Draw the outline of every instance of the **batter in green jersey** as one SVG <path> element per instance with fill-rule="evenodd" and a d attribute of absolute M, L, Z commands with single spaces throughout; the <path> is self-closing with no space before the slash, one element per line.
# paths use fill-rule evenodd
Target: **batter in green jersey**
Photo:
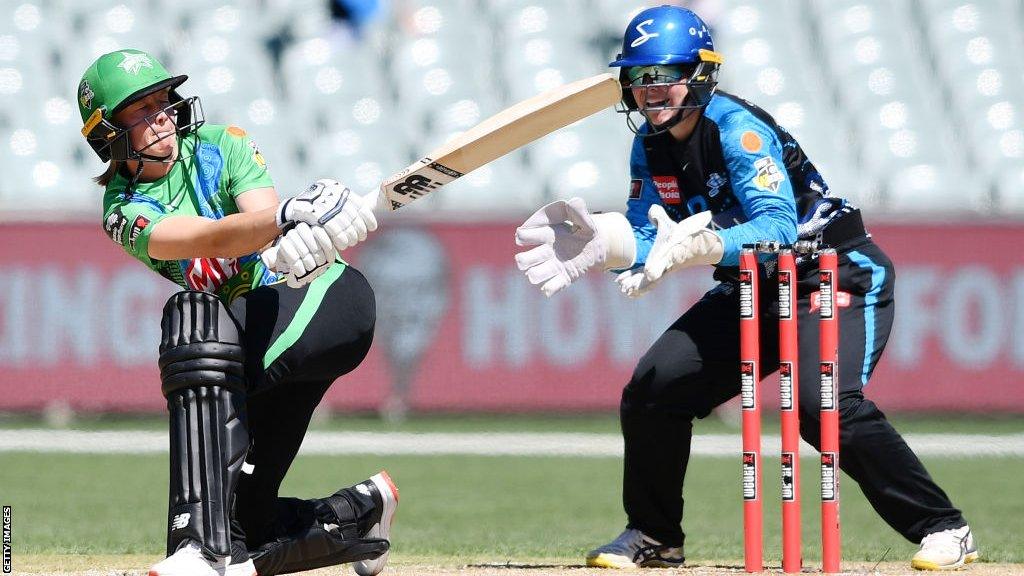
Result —
<path fill-rule="evenodd" d="M 77 92 L 85 139 L 108 168 L 95 180 L 105 188 L 102 225 L 109 238 L 151 269 L 182 287 L 164 306 L 159 363 L 161 390 L 169 411 L 170 463 L 166 558 L 149 569 L 150 576 L 268 576 L 351 562 L 360 576 L 374 576 L 384 568 L 389 548 L 390 523 L 398 502 L 398 491 L 385 471 L 322 499 L 280 498 L 278 490 L 300 446 L 314 409 L 333 382 L 360 364 L 370 348 L 375 324 L 374 293 L 361 272 L 339 260 L 339 252 L 360 242 L 377 227 L 370 202 L 333 180 L 320 179 L 295 197 L 279 200 L 262 154 L 242 128 L 205 124 L 198 96 L 184 98 L 176 91 L 188 77 L 171 75 L 157 59 L 140 50 L 126 49 L 102 55 L 84 73 Z"/>
<path fill-rule="evenodd" d="M 258 286 L 275 282 L 278 276 L 265 267 L 256 253 L 234 258 L 197 258 L 174 260 L 155 260 L 148 255 L 150 235 L 156 224 L 171 215 L 200 216 L 215 220 L 239 211 L 235 198 L 248 191 L 273 186 L 266 164 L 255 143 L 242 128 L 235 127 L 203 125 L 179 141 L 180 159 L 171 165 L 169 173 L 156 181 L 136 183 L 134 187 L 128 188 L 130 176 L 120 173 L 115 174 L 106 187 L 104 198 L 104 228 L 110 238 L 150 268 L 184 288 L 216 293 L 225 302 L 230 302 L 240 294 Z"/>

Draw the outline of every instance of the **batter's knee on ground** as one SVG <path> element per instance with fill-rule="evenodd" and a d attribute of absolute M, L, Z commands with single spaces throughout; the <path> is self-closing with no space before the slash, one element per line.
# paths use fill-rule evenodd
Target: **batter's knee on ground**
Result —
<path fill-rule="evenodd" d="M 170 477 L 168 537 L 168 554 L 172 554 L 186 540 L 195 540 L 209 554 L 222 557 L 230 554 L 230 515 L 231 503 L 249 442 L 245 419 L 246 383 L 244 372 L 244 358 L 240 329 L 217 298 L 211 294 L 194 291 L 186 291 L 173 294 L 164 307 L 159 361 L 162 392 L 167 400 L 170 422 Z"/>

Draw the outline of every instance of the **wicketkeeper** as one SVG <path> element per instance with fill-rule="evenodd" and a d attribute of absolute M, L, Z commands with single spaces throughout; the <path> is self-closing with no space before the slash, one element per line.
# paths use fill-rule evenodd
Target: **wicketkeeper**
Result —
<path fill-rule="evenodd" d="M 801 240 L 820 242 L 838 250 L 840 259 L 840 466 L 857 482 L 876 511 L 897 533 L 922 546 L 911 562 L 916 569 L 951 569 L 979 557 L 966 521 L 876 405 L 863 392 L 889 337 L 894 311 L 892 263 L 865 230 L 859 209 L 833 194 L 795 139 L 762 109 L 741 98 L 715 89 L 722 60 L 703 21 L 688 9 L 664 5 L 641 11 L 626 28 L 621 55 L 609 65 L 620 68 L 624 111 L 634 135 L 631 156 L 631 179 L 626 213 L 591 214 L 582 198 L 555 202 L 541 208 L 516 231 L 518 244 L 536 247 L 515 256 L 521 270 L 550 297 L 590 269 L 615 270 L 623 293 L 636 297 L 653 289 L 665 273 L 691 266 L 712 265 L 719 284 L 672 324 L 641 358 L 622 394 L 620 414 L 625 446 L 623 501 L 629 522 L 619 537 L 587 554 L 587 565 L 607 567 L 667 567 L 683 565 L 682 488 L 690 452 L 693 418 L 702 418 L 740 392 L 738 254 L 744 244 L 765 240 L 788 244 Z M 806 383 L 818 382 L 817 260 L 803 257 L 798 264 L 799 380 Z M 775 267 L 761 266 L 761 372 L 765 377 L 778 369 L 778 309 Z M 803 385 L 799 397 L 802 438 L 819 449 L 819 396 L 816 386 Z"/>
<path fill-rule="evenodd" d="M 385 471 L 324 498 L 308 500 L 280 497 L 277 492 L 300 446 L 313 411 L 334 380 L 356 368 L 370 349 L 375 321 L 374 293 L 361 273 L 338 258 L 338 252 L 366 238 L 377 226 L 369 203 L 334 180 L 320 180 L 294 198 L 280 202 L 260 151 L 241 127 L 205 124 L 198 97 L 182 97 L 177 90 L 188 76 L 171 76 L 156 58 L 139 50 L 125 49 L 102 55 L 85 72 L 77 89 L 84 136 L 108 169 L 95 180 L 104 187 L 103 226 L 109 238 L 146 266 L 182 287 L 164 306 L 159 361 L 162 394 L 166 397 L 170 421 L 170 480 L 166 559 L 151 567 L 150 576 L 266 576 L 352 562 L 358 575 L 375 575 L 383 569 L 388 555 L 390 522 L 398 503 L 398 492 Z M 260 250 L 273 242 L 277 246 L 261 260 Z"/>

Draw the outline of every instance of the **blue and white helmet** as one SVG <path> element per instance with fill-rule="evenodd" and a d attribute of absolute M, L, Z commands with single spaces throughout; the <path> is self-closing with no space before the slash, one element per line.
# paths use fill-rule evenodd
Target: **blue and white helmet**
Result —
<path fill-rule="evenodd" d="M 614 61 L 609 64 L 610 67 L 626 67 L 662 64 L 691 64 L 709 60 L 720 63 L 721 59 L 714 51 L 714 45 L 710 31 L 701 18 L 688 9 L 676 6 L 665 5 L 646 9 L 638 13 L 629 24 L 624 35 L 622 51 Z M 701 54 L 708 51 L 712 54 Z"/>
<path fill-rule="evenodd" d="M 630 83 L 627 72 L 630 68 L 661 65 L 680 66 L 685 67 L 687 76 L 681 80 L 688 88 L 687 100 L 681 108 L 699 108 L 708 104 L 717 86 L 717 74 L 719 65 L 723 62 L 722 56 L 714 50 L 714 44 L 710 30 L 700 17 L 690 10 L 677 6 L 663 5 L 642 10 L 629 23 L 624 34 L 622 51 L 608 66 L 621 68 L 620 79 L 623 85 L 623 100 L 627 112 L 637 109 L 637 105 L 629 89 Z"/>

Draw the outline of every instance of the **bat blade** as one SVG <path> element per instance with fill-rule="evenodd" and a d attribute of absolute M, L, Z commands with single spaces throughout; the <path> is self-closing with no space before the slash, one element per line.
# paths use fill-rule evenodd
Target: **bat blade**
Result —
<path fill-rule="evenodd" d="M 391 210 L 396 210 L 424 196 L 481 166 L 563 127 L 618 103 L 621 97 L 621 86 L 618 80 L 610 74 L 601 74 L 561 86 L 518 103 L 490 117 L 439 147 L 405 169 L 384 181 L 380 188 L 382 204 Z"/>

